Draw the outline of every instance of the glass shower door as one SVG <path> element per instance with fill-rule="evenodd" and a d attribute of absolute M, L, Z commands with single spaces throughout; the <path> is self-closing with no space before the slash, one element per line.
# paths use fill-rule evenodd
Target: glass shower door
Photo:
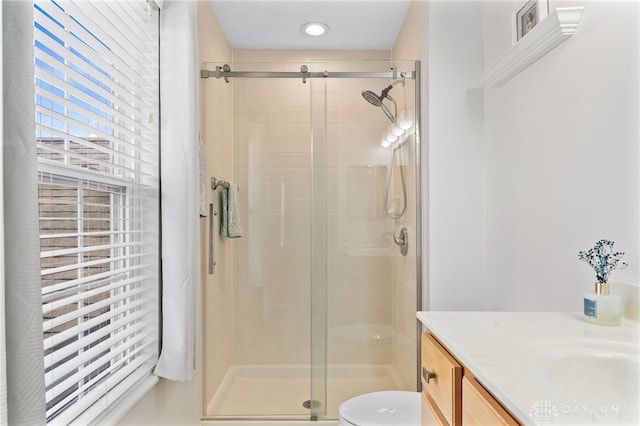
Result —
<path fill-rule="evenodd" d="M 327 190 L 327 79 L 310 79 L 311 93 L 310 115 L 311 129 L 310 141 L 311 161 L 311 302 L 311 349 L 310 363 L 311 365 L 310 410 L 311 420 L 327 419 L 327 311 L 328 307 L 327 290 L 327 232 L 328 206 L 329 200 Z"/>
<path fill-rule="evenodd" d="M 305 405 L 310 399 L 311 263 L 311 218 L 310 86 L 299 79 L 265 77 L 230 78 L 228 82 L 211 78 L 206 81 L 207 128 L 211 129 L 210 149 L 215 151 L 214 163 L 210 168 L 217 178 L 235 182 L 239 188 L 239 210 L 243 236 L 235 239 L 218 238 L 219 215 L 212 221 L 216 261 L 215 274 L 207 276 L 205 288 L 205 385 L 207 418 L 310 419 L 310 410 Z M 237 72 L 291 72 L 299 70 L 301 64 L 240 62 L 230 65 Z M 233 141 L 215 140 L 229 125 L 233 125 Z M 209 194 L 217 211 L 220 207 L 220 191 Z M 227 108 L 233 108 L 233 121 L 222 121 Z M 229 104 L 219 104 L 230 91 Z"/>
<path fill-rule="evenodd" d="M 313 62 L 309 68 L 318 75 L 326 71 L 326 78 L 311 79 L 311 171 L 312 181 L 311 236 L 311 395 L 316 404 L 311 415 L 318 419 L 337 419 L 340 402 L 361 394 L 381 390 L 417 390 L 417 257 L 419 250 L 417 215 L 417 133 L 414 125 L 389 144 L 380 143 L 393 128 L 390 116 L 396 121 L 400 113 L 412 115 L 416 109 L 416 63 L 412 61 Z M 389 113 L 363 99 L 363 91 L 379 94 L 384 90 L 390 95 L 382 101 Z M 404 227 L 409 245 L 405 256 L 394 242 Z"/>
<path fill-rule="evenodd" d="M 206 418 L 296 419 L 337 419 L 340 402 L 357 395 L 378 390 L 417 390 L 416 280 L 419 243 L 417 222 L 418 172 L 416 168 L 418 140 L 415 130 L 408 131 L 398 146 L 398 156 L 391 162 L 393 148 L 381 146 L 381 136 L 391 124 L 383 110 L 365 101 L 361 93 L 367 89 L 377 93 L 399 79 L 400 71 L 415 72 L 415 62 L 364 61 L 308 63 L 313 78 L 275 78 L 273 74 L 299 72 L 300 62 L 253 62 L 251 52 L 238 52 L 232 69 L 261 75 L 206 80 L 204 100 L 207 112 L 204 138 L 217 155 L 208 168 L 219 178 L 237 183 L 243 237 L 231 240 L 219 238 L 217 220 L 212 221 L 217 264 L 215 275 L 208 275 L 204 290 L 205 378 Z M 416 80 L 409 78 L 394 85 L 391 94 L 401 111 L 406 105 L 415 112 Z M 403 257 L 393 238 L 403 228 L 408 228 L 409 252 Z M 393 220 L 384 213 L 387 208 L 400 210 L 406 192 L 406 213 Z M 233 141 L 215 139 L 232 125 Z M 220 207 L 220 192 L 210 193 L 211 203 Z M 232 120 L 227 119 L 225 108 L 233 109 Z"/>

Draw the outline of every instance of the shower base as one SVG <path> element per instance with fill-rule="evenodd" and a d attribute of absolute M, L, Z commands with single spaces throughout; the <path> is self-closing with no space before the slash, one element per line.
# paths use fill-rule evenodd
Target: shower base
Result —
<path fill-rule="evenodd" d="M 207 408 L 207 418 L 260 418 L 299 419 L 308 418 L 310 411 L 302 405 L 310 399 L 310 374 L 309 366 L 286 365 L 245 365 L 231 367 Z M 338 410 L 340 403 L 354 396 L 373 391 L 401 389 L 400 381 L 390 365 L 332 365 L 327 367 L 327 419 L 338 419 Z"/>

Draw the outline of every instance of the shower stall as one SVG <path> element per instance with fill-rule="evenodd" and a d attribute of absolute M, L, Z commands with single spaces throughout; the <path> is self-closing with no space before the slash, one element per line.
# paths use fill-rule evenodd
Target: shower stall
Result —
<path fill-rule="evenodd" d="M 415 315 L 421 301 L 420 251 L 420 64 L 416 61 L 358 61 L 248 62 L 239 53 L 232 64 L 206 63 L 201 66 L 201 111 L 210 176 L 237 184 L 242 238 L 219 238 L 220 190 L 208 189 L 209 216 L 204 234 L 209 236 L 204 252 L 209 260 L 203 286 L 203 381 L 204 419 L 337 419 L 339 403 L 356 395 L 379 390 L 418 390 L 418 326 Z M 227 129 L 230 140 L 215 139 Z"/>

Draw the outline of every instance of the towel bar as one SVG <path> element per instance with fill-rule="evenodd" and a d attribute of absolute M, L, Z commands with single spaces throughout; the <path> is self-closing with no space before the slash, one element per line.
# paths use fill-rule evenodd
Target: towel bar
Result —
<path fill-rule="evenodd" d="M 230 184 L 229 182 L 223 180 L 219 180 L 215 177 L 212 177 L 211 180 L 211 186 L 212 190 L 216 190 L 218 187 L 222 187 L 226 189 L 228 189 Z"/>

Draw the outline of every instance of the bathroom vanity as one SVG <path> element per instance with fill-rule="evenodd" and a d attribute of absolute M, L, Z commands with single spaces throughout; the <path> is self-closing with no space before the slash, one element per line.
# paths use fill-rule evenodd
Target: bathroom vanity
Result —
<path fill-rule="evenodd" d="M 620 327 L 604 327 L 585 322 L 579 313 L 473 312 L 419 312 L 417 316 L 424 326 L 421 342 L 422 425 L 478 425 L 639 424 L 640 354 L 640 329 L 639 324 L 625 319 Z"/>

